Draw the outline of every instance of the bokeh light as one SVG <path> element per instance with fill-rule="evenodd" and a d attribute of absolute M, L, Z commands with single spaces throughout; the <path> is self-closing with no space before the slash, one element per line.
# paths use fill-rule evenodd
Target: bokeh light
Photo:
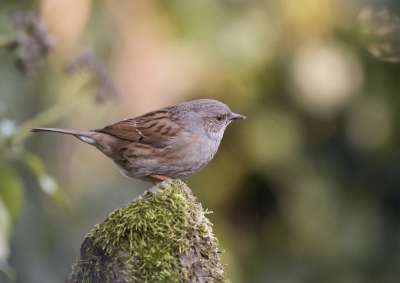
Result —
<path fill-rule="evenodd" d="M 291 69 L 291 77 L 293 81 L 293 85 L 291 89 L 291 94 L 294 98 L 305 110 L 314 115 L 329 117 L 336 114 L 358 93 L 363 81 L 363 70 L 360 62 L 356 54 L 347 47 L 332 43 L 331 44 L 311 43 L 303 46 L 295 53 Z"/>

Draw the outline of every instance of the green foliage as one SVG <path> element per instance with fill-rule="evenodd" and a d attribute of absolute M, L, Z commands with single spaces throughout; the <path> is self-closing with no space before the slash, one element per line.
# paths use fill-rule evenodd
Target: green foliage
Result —
<path fill-rule="evenodd" d="M 11 218 L 15 220 L 19 214 L 21 210 L 23 201 L 23 186 L 17 174 L 14 173 L 14 171 L 4 164 L 0 164 L 0 198 L 3 202 Z"/>
<path fill-rule="evenodd" d="M 6 262 L 8 258 L 9 254 L 9 246 L 8 242 L 10 237 L 11 231 L 11 218 L 8 210 L 5 204 L 1 198 L 0 199 L 0 263 Z M 2 270 L 1 266 L 0 270 Z"/>
<path fill-rule="evenodd" d="M 12 223 L 21 212 L 23 200 L 23 191 L 22 184 L 19 179 L 17 174 L 15 174 L 13 170 L 4 164 L 0 162 L 0 270 L 4 272 L 9 278 L 13 278 L 15 274 L 10 271 L 14 270 L 8 265 L 7 260 L 10 254 L 9 241 L 11 234 Z"/>
<path fill-rule="evenodd" d="M 45 166 L 42 160 L 36 155 L 32 153 L 26 151 L 21 153 L 19 157 L 20 162 L 30 171 L 37 181 L 39 185 L 43 192 L 50 196 L 53 201 L 61 208 L 65 210 L 69 210 L 70 204 L 68 198 L 58 185 L 55 179 L 48 175 L 46 172 Z"/>

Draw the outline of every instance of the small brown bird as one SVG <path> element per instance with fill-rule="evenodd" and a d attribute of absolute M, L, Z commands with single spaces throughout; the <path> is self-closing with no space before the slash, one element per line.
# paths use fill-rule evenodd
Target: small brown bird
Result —
<path fill-rule="evenodd" d="M 120 121 L 99 130 L 84 131 L 50 128 L 32 128 L 31 132 L 55 132 L 72 135 L 81 140 L 97 148 L 112 160 L 121 173 L 126 176 L 146 181 L 157 182 L 169 179 L 179 179 L 186 178 L 198 172 L 215 156 L 226 127 L 235 119 L 245 119 L 245 117 L 231 112 L 228 106 L 218 101 L 209 99 L 200 99 L 171 106 L 150 112 L 141 116 Z"/>

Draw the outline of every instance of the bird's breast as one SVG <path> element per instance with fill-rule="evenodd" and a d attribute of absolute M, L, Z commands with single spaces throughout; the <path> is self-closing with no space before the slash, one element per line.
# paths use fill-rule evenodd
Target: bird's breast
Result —
<path fill-rule="evenodd" d="M 192 134 L 190 137 L 184 138 L 175 144 L 173 150 L 173 154 L 175 157 L 173 161 L 174 165 L 182 168 L 179 178 L 185 178 L 189 176 L 194 174 L 203 168 L 215 155 L 218 149 L 221 140 L 216 139 L 216 140 L 196 134 Z"/>
<path fill-rule="evenodd" d="M 174 179 L 178 178 L 181 179 L 188 177 L 196 173 L 204 167 L 214 156 L 220 143 L 220 140 L 214 140 L 192 132 L 187 132 L 176 137 L 174 141 L 164 148 L 155 148 L 149 145 L 136 142 L 126 145 L 119 148 L 120 153 L 119 158 L 114 158 L 114 162 L 123 175 L 130 177 L 141 179 L 153 174 L 164 175 Z"/>

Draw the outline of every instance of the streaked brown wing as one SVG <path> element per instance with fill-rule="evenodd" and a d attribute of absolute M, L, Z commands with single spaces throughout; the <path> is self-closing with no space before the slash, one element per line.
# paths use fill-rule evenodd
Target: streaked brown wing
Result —
<path fill-rule="evenodd" d="M 96 131 L 110 134 L 120 138 L 148 144 L 154 147 L 160 148 L 169 146 L 173 142 L 175 138 L 182 129 L 178 121 L 169 110 L 169 108 L 165 108 L 145 114 L 141 116 L 121 121 Z"/>
<path fill-rule="evenodd" d="M 141 136 L 134 125 L 134 121 L 135 117 L 130 119 L 125 120 L 118 122 L 117 122 L 102 129 L 96 130 L 98 132 L 106 133 L 117 137 L 123 139 L 125 139 L 135 141 L 139 141 L 141 138 Z"/>

